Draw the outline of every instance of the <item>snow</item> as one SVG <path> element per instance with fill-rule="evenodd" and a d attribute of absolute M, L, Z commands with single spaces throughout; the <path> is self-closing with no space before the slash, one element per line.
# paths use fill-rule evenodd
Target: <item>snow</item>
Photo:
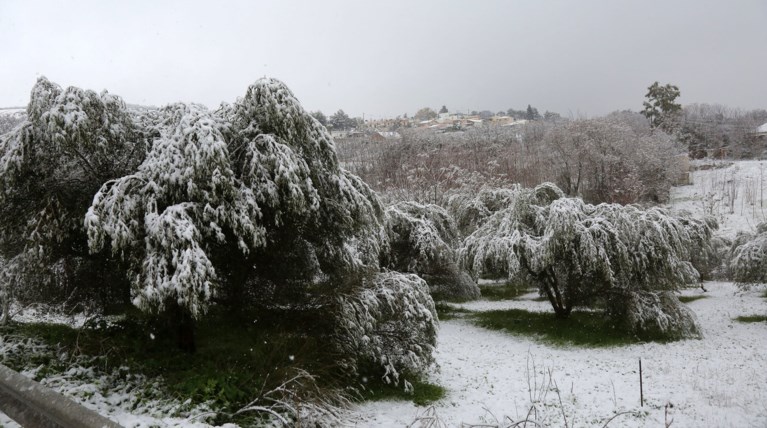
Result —
<path fill-rule="evenodd" d="M 0 108 L 0 116 L 22 117 L 27 114 L 26 113 L 26 108 L 24 107 L 12 107 L 10 108 Z"/>
<path fill-rule="evenodd" d="M 618 412 L 629 411 L 636 415 L 619 415 L 611 426 L 632 427 L 663 426 L 667 402 L 673 404 L 669 411 L 676 427 L 716 426 L 721 427 L 764 426 L 767 422 L 767 374 L 764 370 L 767 358 L 764 352 L 767 341 L 764 324 L 744 324 L 732 320 L 737 316 L 767 312 L 767 301 L 759 297 L 759 291 L 740 292 L 731 282 L 706 283 L 708 298 L 691 302 L 690 306 L 700 319 L 704 337 L 700 340 L 688 340 L 665 344 L 649 343 L 613 348 L 553 347 L 529 338 L 480 328 L 463 319 L 448 320 L 441 323 L 436 359 L 440 368 L 429 380 L 446 388 L 448 396 L 434 404 L 434 411 L 447 426 L 458 426 L 463 423 L 491 423 L 508 416 L 516 421 L 524 419 L 534 402 L 538 411 L 538 420 L 550 426 L 564 426 L 562 408 L 571 426 L 603 426 L 606 420 Z M 407 402 L 373 402 L 358 406 L 356 426 L 384 427 L 409 425 L 427 410 Z M 461 305 L 472 310 L 488 310 L 509 307 L 539 309 L 538 303 L 525 300 L 504 306 L 504 302 L 479 302 Z M 638 365 L 640 357 L 643 365 L 645 406 L 640 407 Z M 554 382 L 559 386 L 562 405 L 556 392 Z M 702 293 L 697 289 L 686 291 L 690 294 Z"/>
<path fill-rule="evenodd" d="M 737 316 L 767 313 L 767 300 L 761 298 L 762 290 L 742 291 L 730 282 L 708 282 L 705 293 L 700 289 L 687 289 L 682 294 L 705 294 L 706 298 L 690 302 L 689 306 L 698 318 L 703 338 L 666 343 L 649 343 L 609 348 L 556 347 L 541 343 L 533 338 L 484 329 L 460 318 L 441 322 L 436 357 L 438 368 L 427 380 L 446 388 L 447 396 L 430 407 L 418 407 L 411 403 L 390 401 L 364 403 L 356 408 L 357 416 L 352 425 L 370 427 L 408 426 L 420 420 L 423 427 L 436 418 L 447 426 L 486 423 L 494 426 L 524 419 L 533 407 L 530 417 L 548 426 L 564 426 L 563 414 L 571 427 L 602 427 L 608 419 L 622 412 L 631 412 L 617 416 L 608 426 L 630 427 L 661 426 L 673 419 L 673 427 L 767 427 L 767 352 L 767 326 L 763 323 L 744 324 L 733 320 Z M 753 231 L 756 224 L 766 219 L 762 194 L 767 164 L 760 161 L 743 161 L 730 164 L 715 163 L 716 168 L 695 170 L 692 174 L 692 185 L 671 189 L 671 207 L 673 211 L 689 210 L 693 217 L 714 216 L 721 223 L 717 235 L 732 238 L 741 230 Z M 538 293 L 530 293 L 512 301 L 478 301 L 455 305 L 475 312 L 515 308 L 533 311 L 551 311 L 550 303 L 533 300 Z M 642 358 L 645 406 L 640 406 L 638 365 Z"/>
<path fill-rule="evenodd" d="M 663 426 L 667 410 L 674 427 L 714 426 L 718 427 L 767 426 L 767 353 L 767 337 L 764 323 L 745 324 L 732 320 L 738 315 L 767 314 L 767 300 L 760 298 L 762 290 L 742 291 L 728 281 L 706 283 L 707 297 L 688 304 L 700 321 L 703 338 L 663 344 L 648 343 L 612 348 L 557 347 L 541 343 L 533 338 L 479 328 L 463 318 L 441 322 L 435 358 L 439 368 L 430 374 L 429 381 L 447 388 L 447 396 L 430 407 L 418 407 L 408 402 L 387 401 L 363 403 L 355 408 L 355 416 L 348 422 L 354 426 L 377 427 L 405 426 L 428 414 L 435 415 L 448 426 L 458 426 L 462 423 L 501 423 L 506 416 L 516 421 L 524 419 L 533 405 L 539 421 L 550 426 L 563 426 L 565 416 L 571 426 L 602 427 L 606 420 L 620 412 L 632 412 L 617 416 L 610 426 L 630 427 Z M 697 215 L 712 214 L 720 219 L 722 235 L 733 236 L 739 230 L 749 230 L 764 218 L 760 200 L 752 195 L 760 190 L 765 167 L 764 162 L 746 161 L 719 168 L 692 172 L 693 185 L 672 189 L 673 210 L 686 209 Z M 106 389 L 99 387 L 110 381 L 76 365 L 67 372 L 45 379 L 47 385 L 70 396 L 127 427 L 170 426 L 209 427 L 200 417 L 206 409 L 200 408 L 185 417 L 167 416 L 184 404 L 170 400 L 143 400 L 141 406 L 132 408 L 139 398 L 129 386 Z M 538 293 L 530 293 L 511 301 L 477 301 L 455 305 L 474 311 L 518 308 L 533 311 L 551 311 L 550 303 L 533 300 Z M 639 406 L 638 363 L 642 358 L 645 406 Z M 19 321 L 43 319 L 44 312 L 27 309 L 16 317 Z M 76 325 L 83 323 L 81 318 L 46 319 Z M 7 352 L 12 343 L 6 340 L 0 345 L 0 353 Z M 6 418 L 0 417 L 2 426 L 16 426 Z M 701 294 L 701 289 L 687 290 L 683 294 Z"/>
<path fill-rule="evenodd" d="M 767 161 L 710 162 L 712 161 L 693 163 L 699 169 L 691 172 L 691 185 L 671 188 L 670 203 L 674 210 L 688 210 L 695 216 L 712 215 L 718 220 L 720 228 L 717 234 L 723 237 L 731 239 L 740 231 L 754 231 L 757 224 L 767 220 Z"/>

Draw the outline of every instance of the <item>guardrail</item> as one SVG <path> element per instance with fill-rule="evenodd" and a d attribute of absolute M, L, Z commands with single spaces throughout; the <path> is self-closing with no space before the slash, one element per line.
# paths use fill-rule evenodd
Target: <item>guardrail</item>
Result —
<path fill-rule="evenodd" d="M 16 372 L 5 366 L 0 364 L 0 410 L 21 425 L 25 427 L 58 428 L 122 428 L 120 425 L 23 375 Z"/>

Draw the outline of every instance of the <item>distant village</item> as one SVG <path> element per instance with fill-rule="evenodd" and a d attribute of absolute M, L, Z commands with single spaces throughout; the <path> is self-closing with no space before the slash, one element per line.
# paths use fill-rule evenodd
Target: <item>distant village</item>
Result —
<path fill-rule="evenodd" d="M 331 134 L 336 138 L 366 138 L 372 141 L 396 141 L 402 138 L 398 130 L 406 128 L 430 130 L 442 133 L 463 131 L 477 126 L 506 127 L 510 128 L 521 126 L 529 122 L 529 120 L 501 112 L 495 114 L 488 112 L 473 112 L 469 114 L 443 111 L 432 115 L 436 117 L 424 119 L 416 116 L 410 118 L 406 117 L 401 117 L 385 119 L 363 120 L 354 127 L 346 129 L 331 129 Z M 536 110 L 532 109 L 531 113 L 540 118 Z M 523 110 L 519 113 L 527 114 Z"/>

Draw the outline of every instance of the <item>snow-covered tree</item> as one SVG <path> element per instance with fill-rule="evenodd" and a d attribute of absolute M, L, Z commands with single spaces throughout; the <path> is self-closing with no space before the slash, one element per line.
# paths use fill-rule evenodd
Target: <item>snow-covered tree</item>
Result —
<path fill-rule="evenodd" d="M 119 284 L 108 265 L 108 255 L 88 253 L 82 218 L 94 194 L 104 181 L 123 174 L 137 166 L 144 154 L 144 146 L 121 99 L 104 91 L 100 94 L 73 87 L 64 89 L 41 76 L 33 88 L 27 111 L 27 120 L 11 132 L 0 137 L 0 250 L 7 261 L 3 275 L 5 284 L 15 284 L 14 296 L 24 299 L 45 297 L 47 301 L 65 300 L 74 291 L 91 294 L 89 298 L 120 296 L 120 287 L 103 287 L 104 283 Z"/>
<path fill-rule="evenodd" d="M 389 237 L 390 249 L 389 266 L 396 271 L 416 273 L 428 282 L 433 297 L 438 298 L 464 300 L 479 298 L 479 288 L 469 275 L 458 267 L 455 249 L 459 241 L 456 228 L 452 219 L 445 209 L 435 205 L 412 202 L 401 202 L 386 208 L 386 225 Z"/>
<path fill-rule="evenodd" d="M 417 275 L 394 272 L 384 272 L 377 275 L 356 294 L 339 296 L 338 327 L 335 338 L 343 357 L 341 363 L 350 371 L 355 373 L 371 362 L 384 368 L 383 380 L 389 383 L 398 383 L 401 374 L 420 374 L 432 364 L 438 329 L 437 315 L 426 282 Z"/>
<path fill-rule="evenodd" d="M 731 246 L 728 264 L 728 269 L 732 278 L 740 284 L 744 286 L 767 283 L 767 223 L 760 223 L 757 227 L 755 233 L 740 232 L 736 237 Z"/>
<path fill-rule="evenodd" d="M 543 296 L 547 297 L 558 317 L 567 317 L 573 308 L 604 303 L 612 316 L 628 323 L 628 328 L 640 331 L 646 326 L 647 299 L 637 297 L 651 295 L 659 299 L 653 307 L 662 311 L 660 304 L 674 297 L 659 297 L 661 293 L 675 291 L 684 285 L 698 281 L 698 273 L 690 262 L 693 251 L 698 251 L 700 245 L 708 245 L 712 231 L 704 221 L 687 218 L 683 221 L 660 208 L 642 209 L 638 207 L 613 204 L 590 205 L 577 198 L 557 197 L 562 194 L 551 183 L 532 189 L 520 189 L 507 208 L 497 212 L 464 241 L 460 254 L 463 262 L 477 276 L 486 272 L 508 275 L 510 279 L 523 279 L 535 285 Z M 659 322 L 660 329 L 685 324 Z M 634 314 L 631 310 L 641 310 L 643 314 Z M 685 308 L 679 308 L 678 313 L 687 313 Z M 662 331 L 671 335 L 677 334 L 672 331 Z M 632 300 L 643 303 L 631 305 Z"/>
<path fill-rule="evenodd" d="M 355 373 L 357 364 L 375 363 L 394 382 L 399 372 L 415 373 L 430 364 L 436 340 L 437 323 L 427 285 L 418 277 L 382 271 L 381 257 L 390 254 L 383 207 L 376 195 L 362 180 L 341 168 L 329 132 L 303 109 L 289 89 L 277 80 L 263 79 L 250 86 L 244 97 L 213 112 L 196 104 L 174 104 L 161 109 L 141 108 L 128 109 L 118 97 L 73 88 L 63 89 L 41 77 L 33 89 L 26 122 L 0 138 L 0 255 L 2 259 L 0 299 L 6 316 L 9 294 L 24 291 L 32 300 L 55 297 L 49 291 L 59 292 L 63 301 L 75 284 L 154 313 L 163 312 L 179 329 L 180 346 L 194 350 L 193 321 L 203 316 L 211 305 L 220 305 L 230 311 L 287 310 L 311 311 L 324 328 L 323 336 L 337 339 L 329 346 L 341 353 L 342 366 Z M 365 333 L 354 337 L 355 354 L 347 356 L 346 335 L 361 331 Z M 73 300 L 84 306 L 101 295 L 82 295 Z"/>
<path fill-rule="evenodd" d="M 476 193 L 467 192 L 462 189 L 452 194 L 447 197 L 447 208 L 449 213 L 455 220 L 458 229 L 462 235 L 466 236 L 472 233 L 494 213 L 509 206 L 519 193 L 521 188 L 516 184 L 508 188 L 484 187 Z"/>
<path fill-rule="evenodd" d="M 361 328 L 366 332 L 358 345 L 366 348 L 354 355 L 341 355 L 344 361 L 357 361 L 372 356 L 388 373 L 407 361 L 390 353 L 412 348 L 410 335 L 416 337 L 424 352 L 407 355 L 408 370 L 428 364 L 436 338 L 434 321 L 430 317 L 408 318 L 392 324 L 394 306 L 417 300 L 422 309 L 433 312 L 433 300 L 412 287 L 417 280 L 392 274 L 381 280 L 379 256 L 388 253 L 388 241 L 384 223 L 384 212 L 376 194 L 362 181 L 340 167 L 332 139 L 326 129 L 305 111 L 285 84 L 273 79 L 263 79 L 250 86 L 243 98 L 212 113 L 200 105 L 176 104 L 162 109 L 156 127 L 158 134 L 141 165 L 123 177 L 106 182 L 96 194 L 85 218 L 90 249 L 97 252 L 106 247 L 126 265 L 134 305 L 153 312 L 166 310 L 180 318 L 185 331 L 215 303 L 233 310 L 277 307 L 305 311 L 318 311 L 335 320 L 335 335 Z M 350 318 L 349 304 L 365 314 Z M 343 351 L 343 338 L 333 344 Z M 395 351 L 381 350 L 382 342 Z M 193 342 L 181 345 L 193 350 Z M 393 327 L 402 329 L 391 337 Z M 356 320 L 366 325 L 350 325 Z"/>

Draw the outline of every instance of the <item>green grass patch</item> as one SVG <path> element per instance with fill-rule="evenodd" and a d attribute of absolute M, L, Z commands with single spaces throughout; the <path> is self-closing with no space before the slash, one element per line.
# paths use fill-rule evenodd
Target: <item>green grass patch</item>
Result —
<path fill-rule="evenodd" d="M 708 296 L 704 295 L 682 295 L 677 298 L 683 303 L 689 303 L 698 300 L 708 298 Z"/>
<path fill-rule="evenodd" d="M 546 313 L 532 312 L 516 309 L 481 312 L 477 313 L 473 317 L 477 325 L 490 329 L 502 330 L 510 333 L 536 337 L 545 342 L 557 345 L 571 345 L 587 347 L 598 347 L 621 346 L 643 341 L 612 324 L 601 312 L 573 312 L 568 319 L 559 319 L 552 313 Z"/>
<path fill-rule="evenodd" d="M 464 317 L 467 314 L 472 313 L 472 311 L 462 308 L 454 306 L 444 302 L 436 302 L 435 307 L 439 320 L 441 321 Z"/>
<path fill-rule="evenodd" d="M 387 384 L 382 381 L 377 382 L 369 382 L 363 386 L 366 388 L 362 391 L 362 396 L 364 400 L 379 401 L 387 400 L 398 401 L 410 401 L 419 406 L 425 406 L 439 400 L 445 396 L 446 391 L 442 386 L 419 381 L 412 381 L 413 392 L 406 392 L 402 384 L 397 385 Z"/>
<path fill-rule="evenodd" d="M 533 291 L 533 289 L 528 287 L 518 286 L 506 284 L 507 285 L 480 285 L 481 296 L 486 299 L 493 301 L 508 300 L 516 299 L 520 296 Z"/>
<path fill-rule="evenodd" d="M 196 323 L 196 353 L 190 353 L 179 350 L 176 343 L 176 330 L 167 324 L 133 310 L 125 319 L 114 323 L 95 322 L 78 329 L 56 324 L 13 324 L 0 330 L 0 334 L 12 334 L 37 338 L 60 350 L 42 355 L 2 357 L 5 363 L 15 369 L 44 366 L 39 372 L 38 379 L 68 370 L 68 362 L 55 357 L 61 352 L 92 357 L 92 365 L 100 370 L 110 371 L 126 365 L 131 373 L 143 374 L 150 378 L 163 376 L 163 391 L 147 391 L 147 396 L 177 399 L 182 402 L 191 399 L 192 403 L 212 402 L 222 414 L 212 421 L 218 425 L 231 422 L 245 426 L 257 426 L 264 422 L 251 413 L 232 418 L 228 416 L 248 404 L 262 391 L 267 391 L 277 386 L 301 369 L 315 375 L 319 388 L 342 389 L 348 386 L 358 386 L 359 400 L 393 399 L 408 400 L 420 405 L 439 399 L 444 395 L 444 389 L 436 385 L 412 381 L 414 393 L 406 393 L 403 386 L 396 387 L 384 384 L 366 383 L 343 376 L 337 366 L 337 356 L 331 353 L 323 332 L 329 330 L 323 319 L 294 310 L 289 313 L 260 310 L 256 313 L 231 313 L 213 308 L 204 319 Z M 377 379 L 380 374 L 367 377 Z M 453 307 L 452 312 L 463 312 Z"/>
<path fill-rule="evenodd" d="M 737 321 L 743 323 L 752 323 L 767 322 L 767 316 L 763 315 L 752 315 L 750 316 L 739 316 L 734 319 Z"/>
<path fill-rule="evenodd" d="M 212 401 L 218 410 L 230 414 L 243 407 L 258 396 L 263 387 L 267 391 L 283 382 L 299 368 L 317 376 L 319 386 L 330 388 L 340 386 L 341 378 L 335 364 L 335 356 L 329 354 L 325 338 L 316 332 L 318 321 L 314 319 L 302 319 L 300 314 L 239 314 L 233 314 L 212 310 L 196 327 L 196 353 L 180 351 L 176 345 L 176 331 L 141 314 L 134 314 L 114 324 L 101 322 L 78 329 L 52 324 L 14 324 L 3 332 L 38 338 L 72 355 L 101 356 L 92 361 L 94 366 L 104 370 L 113 370 L 123 365 L 128 366 L 130 372 L 143 374 L 150 378 L 162 376 L 165 390 L 148 394 L 185 401 L 190 398 L 193 404 Z M 53 356 L 36 358 L 50 361 L 16 361 L 14 369 L 43 365 L 39 378 L 69 368 Z M 222 415 L 213 421 L 217 424 L 232 422 L 246 426 L 258 425 L 260 421 L 252 413 L 232 418 Z"/>

